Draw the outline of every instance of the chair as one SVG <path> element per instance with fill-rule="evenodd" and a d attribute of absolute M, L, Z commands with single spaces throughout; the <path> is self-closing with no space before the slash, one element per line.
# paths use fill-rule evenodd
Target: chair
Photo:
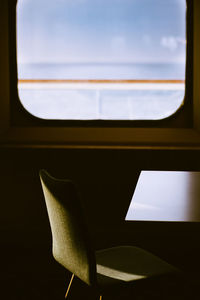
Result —
<path fill-rule="evenodd" d="M 176 278 L 179 271 L 174 267 L 152 254 L 139 248 L 131 246 L 122 246 L 105 249 L 95 252 L 92 247 L 88 230 L 83 214 L 80 201 L 75 187 L 72 181 L 55 179 L 44 170 L 40 170 L 40 177 L 46 204 L 52 233 L 53 251 L 53 256 L 61 265 L 72 273 L 71 280 L 65 297 L 67 297 L 74 275 L 80 279 L 91 288 L 94 289 L 101 299 L 104 294 L 127 288 L 131 286 L 142 291 L 148 286 L 157 288 L 158 284 L 162 282 L 166 283 L 166 277 L 172 277 Z"/>

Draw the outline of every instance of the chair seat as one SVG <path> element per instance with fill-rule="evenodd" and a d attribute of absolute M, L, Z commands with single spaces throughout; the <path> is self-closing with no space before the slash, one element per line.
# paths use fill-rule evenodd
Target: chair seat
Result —
<path fill-rule="evenodd" d="M 96 252 L 97 272 L 97 280 L 99 287 L 103 287 L 127 283 L 131 283 L 134 281 L 143 281 L 148 278 L 152 278 L 174 273 L 179 273 L 179 270 L 169 264 L 156 256 L 142 249 L 136 247 L 128 246 L 122 246 L 118 247 L 115 247 L 102 250 Z"/>

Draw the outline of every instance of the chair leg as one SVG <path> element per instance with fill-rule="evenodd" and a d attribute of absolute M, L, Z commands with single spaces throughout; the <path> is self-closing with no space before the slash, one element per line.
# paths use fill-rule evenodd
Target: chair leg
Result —
<path fill-rule="evenodd" d="M 67 297 L 71 286 L 74 276 L 74 274 L 72 274 L 71 279 L 69 284 L 65 295 L 65 300 Z"/>

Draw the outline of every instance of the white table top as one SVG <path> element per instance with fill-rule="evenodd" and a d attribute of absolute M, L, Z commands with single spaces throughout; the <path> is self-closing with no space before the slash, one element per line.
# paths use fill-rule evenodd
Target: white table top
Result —
<path fill-rule="evenodd" d="M 139 177 L 125 220 L 129 221 L 132 220 L 138 221 L 142 220 L 151 221 L 175 221 L 196 222 L 200 222 L 200 172 L 172 171 L 142 171 Z"/>

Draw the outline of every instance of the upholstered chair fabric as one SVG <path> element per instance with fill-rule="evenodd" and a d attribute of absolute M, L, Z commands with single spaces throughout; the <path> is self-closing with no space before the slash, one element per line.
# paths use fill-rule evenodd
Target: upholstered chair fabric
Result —
<path fill-rule="evenodd" d="M 63 180 L 59 180 L 52 177 L 45 171 L 41 169 L 40 174 L 41 181 L 46 203 L 52 233 L 53 251 L 53 255 L 56 260 L 67 269 L 73 273 L 83 281 L 89 285 L 94 285 L 96 282 L 96 266 L 94 253 L 92 250 L 89 236 L 83 215 L 80 201 L 75 188 L 71 181 Z"/>

